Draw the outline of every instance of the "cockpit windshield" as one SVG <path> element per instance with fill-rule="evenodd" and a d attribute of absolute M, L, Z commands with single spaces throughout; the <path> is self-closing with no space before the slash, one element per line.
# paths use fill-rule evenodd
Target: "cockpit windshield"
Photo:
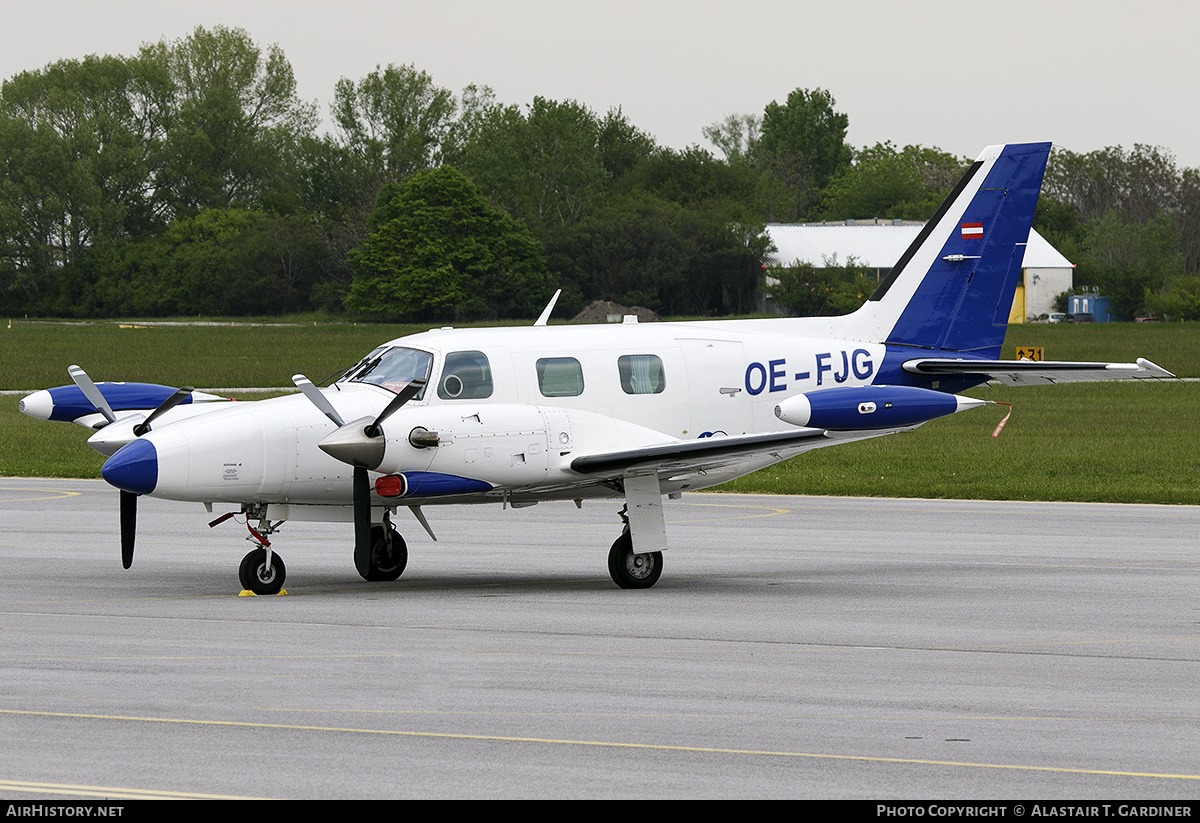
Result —
<path fill-rule="evenodd" d="M 377 385 L 396 393 L 416 379 L 428 380 L 433 362 L 433 356 L 427 352 L 401 347 L 380 347 L 372 352 L 358 364 L 351 368 L 340 381 L 362 382 Z M 421 399 L 424 393 L 423 387 L 414 399 Z"/>

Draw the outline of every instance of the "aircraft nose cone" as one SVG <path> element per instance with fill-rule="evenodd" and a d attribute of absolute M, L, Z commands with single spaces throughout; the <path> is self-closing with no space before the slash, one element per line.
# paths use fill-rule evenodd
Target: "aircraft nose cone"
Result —
<path fill-rule="evenodd" d="M 153 491 L 158 482 L 158 461 L 157 452 L 153 444 L 147 439 L 137 439 L 122 447 L 103 464 L 101 471 L 102 477 L 116 488 L 136 494 L 147 494 Z"/>
<path fill-rule="evenodd" d="M 25 397 L 19 401 L 19 410 L 28 416 L 44 420 L 49 420 L 53 411 L 54 405 L 53 398 L 48 390 L 40 390 Z"/>

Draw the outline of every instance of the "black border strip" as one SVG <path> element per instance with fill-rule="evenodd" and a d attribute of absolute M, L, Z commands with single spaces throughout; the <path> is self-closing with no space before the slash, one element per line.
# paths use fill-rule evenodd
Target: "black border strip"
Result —
<path fill-rule="evenodd" d="M 942 203 L 931 219 L 927 222 L 920 232 L 875 291 L 868 299 L 876 302 L 881 300 L 919 248 L 926 240 L 984 163 L 985 162 L 977 159 L 968 169 L 950 194 Z"/>

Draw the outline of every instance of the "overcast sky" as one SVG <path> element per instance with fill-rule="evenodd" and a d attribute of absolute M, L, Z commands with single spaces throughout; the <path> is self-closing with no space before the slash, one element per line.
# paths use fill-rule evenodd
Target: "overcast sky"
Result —
<path fill-rule="evenodd" d="M 527 104 L 534 96 L 581 101 L 600 114 L 619 105 L 631 121 L 667 146 L 707 145 L 701 128 L 732 113 L 754 113 L 798 87 L 829 89 L 849 119 L 848 142 L 859 147 L 881 141 L 922 144 L 973 157 L 987 144 L 1047 139 L 1080 153 L 1112 145 L 1153 144 L 1171 149 L 1182 165 L 1200 167 L 1200 57 L 1200 4 L 1182 0 L 1061 0 L 1008 0 L 988 3 L 933 0 L 822 0 L 635 0 L 420 0 L 288 0 L 0 0 L 0 78 L 84 54 L 133 54 L 142 43 L 183 37 L 197 26 L 243 27 L 259 45 L 279 44 L 294 67 L 300 95 L 326 114 L 338 78 L 359 79 L 379 65 L 410 63 L 456 94 L 468 83 L 492 86 L 501 102 Z"/>

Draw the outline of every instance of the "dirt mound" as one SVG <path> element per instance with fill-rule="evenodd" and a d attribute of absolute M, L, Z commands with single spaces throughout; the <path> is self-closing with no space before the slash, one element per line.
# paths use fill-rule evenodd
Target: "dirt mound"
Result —
<path fill-rule="evenodd" d="M 639 322 L 656 322 L 662 320 L 656 313 L 644 307 L 637 306 L 627 307 L 612 301 L 594 301 L 572 319 L 572 323 L 591 323 L 622 322 L 624 315 L 636 315 Z M 609 320 L 614 317 L 618 319 Z"/>

